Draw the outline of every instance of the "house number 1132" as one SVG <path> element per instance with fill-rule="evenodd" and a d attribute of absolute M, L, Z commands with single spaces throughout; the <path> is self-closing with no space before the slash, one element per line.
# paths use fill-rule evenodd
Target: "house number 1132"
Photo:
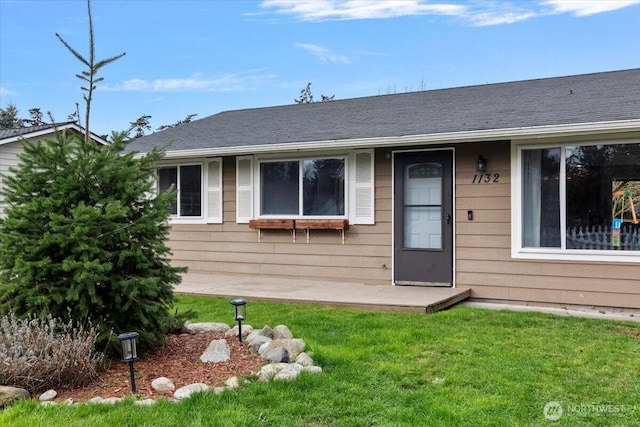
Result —
<path fill-rule="evenodd" d="M 499 181 L 500 175 L 499 173 L 495 173 L 491 174 L 487 173 L 488 174 L 478 174 L 474 175 L 474 177 L 472 181 L 472 183 L 498 183 Z"/>

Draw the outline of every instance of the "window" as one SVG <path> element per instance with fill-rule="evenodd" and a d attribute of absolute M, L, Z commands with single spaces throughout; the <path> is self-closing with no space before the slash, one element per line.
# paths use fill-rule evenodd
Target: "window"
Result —
<path fill-rule="evenodd" d="M 543 250 L 576 254 L 588 254 L 597 251 L 614 251 L 619 254 L 640 251 L 640 143 L 623 143 L 621 144 L 563 145 L 541 148 L 521 148 L 519 154 L 519 171 L 521 184 L 519 230 L 520 249 L 538 251 Z"/>
<path fill-rule="evenodd" d="M 202 217 L 202 165 L 182 165 L 174 166 L 162 167 L 158 169 L 158 187 L 159 191 L 166 191 L 173 188 L 177 189 L 176 196 L 171 208 L 171 215 L 175 217 Z"/>
<path fill-rule="evenodd" d="M 260 215 L 297 216 L 345 216 L 345 158 L 329 158 L 327 159 L 310 159 L 290 161 L 264 161 L 260 163 L 259 171 L 260 175 Z"/>
<path fill-rule="evenodd" d="M 284 159 L 266 155 L 256 159 L 252 156 L 236 156 L 236 222 L 247 223 L 252 219 L 263 217 L 268 218 L 347 218 L 351 224 L 375 224 L 374 149 L 361 149 L 338 155 L 334 153 L 311 158 Z"/>

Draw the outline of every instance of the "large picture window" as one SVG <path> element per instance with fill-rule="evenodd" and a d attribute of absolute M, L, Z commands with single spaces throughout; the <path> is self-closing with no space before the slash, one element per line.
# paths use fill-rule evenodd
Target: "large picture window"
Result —
<path fill-rule="evenodd" d="M 321 217 L 345 215 L 345 158 L 326 158 L 324 159 L 309 159 L 290 161 L 264 161 L 260 163 L 260 215 L 297 216 L 316 216 Z"/>
<path fill-rule="evenodd" d="M 202 165 L 183 165 L 179 166 L 172 166 L 162 167 L 158 169 L 158 191 L 167 191 L 173 188 L 177 190 L 176 196 L 171 208 L 171 215 L 175 217 L 202 217 Z"/>
<path fill-rule="evenodd" d="M 550 248 L 563 251 L 583 252 L 590 251 L 640 251 L 640 144 L 636 143 L 620 144 L 568 145 L 553 147 L 522 149 L 520 153 L 521 193 L 521 248 Z"/>

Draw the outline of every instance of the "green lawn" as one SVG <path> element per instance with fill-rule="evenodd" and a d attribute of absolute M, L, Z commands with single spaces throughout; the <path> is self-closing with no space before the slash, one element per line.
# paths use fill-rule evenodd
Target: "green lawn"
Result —
<path fill-rule="evenodd" d="M 294 382 L 252 383 L 219 395 L 200 394 L 179 403 L 161 401 L 150 407 L 134 407 L 131 402 L 114 405 L 40 406 L 32 401 L 19 403 L 0 413 L 0 425 L 7 426 L 303 426 L 505 426 L 531 425 L 556 426 L 640 425 L 640 325 L 635 323 L 561 317 L 544 314 L 486 310 L 461 307 L 431 315 L 408 313 L 362 311 L 306 305 L 248 301 L 246 323 L 255 326 L 287 324 L 296 337 L 304 338 L 316 361 L 325 371 L 320 375 L 304 375 Z M 198 315 L 193 321 L 220 321 L 232 323 L 233 311 L 228 299 L 179 297 L 179 310 L 193 309 Z M 560 402 L 564 413 L 555 423 L 545 418 L 543 409 L 548 402 Z"/>

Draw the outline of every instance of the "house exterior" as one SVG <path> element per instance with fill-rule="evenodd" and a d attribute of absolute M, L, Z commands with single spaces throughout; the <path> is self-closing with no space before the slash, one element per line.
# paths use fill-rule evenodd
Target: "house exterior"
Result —
<path fill-rule="evenodd" d="M 472 298 L 497 301 L 632 308 L 640 307 L 640 69 L 618 71 L 264 108 L 228 111 L 134 140 L 129 149 L 145 153 L 154 147 L 167 147 L 166 157 L 158 166 L 158 189 L 163 190 L 175 185 L 178 190 L 171 217 L 170 245 L 174 262 L 195 271 L 357 282 L 378 285 L 439 286 L 470 288 Z"/>
<path fill-rule="evenodd" d="M 17 166 L 19 161 L 18 156 L 22 151 L 21 141 L 25 140 L 33 142 L 39 140 L 51 139 L 55 137 L 55 132 L 75 132 L 84 133 L 84 128 L 72 122 L 63 122 L 65 123 L 50 124 L 12 129 L 0 129 L 0 188 L 3 188 L 3 177 L 9 173 L 9 168 Z M 4 213 L 5 206 L 2 194 L 0 194 L 0 218 Z M 108 144 L 105 140 L 92 133 L 92 139 L 101 144 Z"/>

